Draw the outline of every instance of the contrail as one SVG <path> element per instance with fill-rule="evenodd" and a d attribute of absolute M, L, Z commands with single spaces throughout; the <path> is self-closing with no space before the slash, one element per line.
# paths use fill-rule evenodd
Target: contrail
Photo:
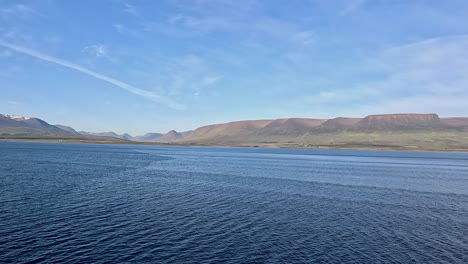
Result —
<path fill-rule="evenodd" d="M 85 68 L 79 65 L 66 61 L 62 59 L 50 56 L 33 50 L 12 44 L 0 39 L 0 46 L 10 49 L 19 53 L 25 54 L 36 58 L 45 61 L 60 65 L 83 73 L 93 77 L 107 82 L 115 85 L 134 94 L 144 97 L 156 102 L 164 104 L 172 108 L 177 109 L 185 109 L 185 106 L 173 101 L 167 97 L 159 95 L 155 93 L 138 88 L 128 84 L 109 77 Z"/>

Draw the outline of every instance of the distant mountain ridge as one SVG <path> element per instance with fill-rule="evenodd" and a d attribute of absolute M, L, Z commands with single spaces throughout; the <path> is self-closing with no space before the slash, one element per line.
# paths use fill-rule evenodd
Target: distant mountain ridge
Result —
<path fill-rule="evenodd" d="M 417 148 L 458 149 L 466 147 L 468 150 L 468 117 L 441 118 L 436 114 L 391 114 L 371 115 L 361 118 L 338 117 L 333 119 L 285 118 L 270 120 L 249 120 L 209 125 L 198 128 L 192 131 L 180 132 L 172 130 L 165 134 L 159 133 L 148 133 L 142 136 L 120 135 L 113 132 L 105 132 L 97 133 L 77 131 L 71 127 L 60 125 L 51 125 L 39 118 L 0 114 L 0 138 L 55 138 L 112 139 L 124 141 L 149 142 L 177 144 L 212 145 L 244 145 L 277 146 L 369 146 Z"/>
<path fill-rule="evenodd" d="M 67 136 L 72 134 L 70 131 L 63 130 L 58 127 L 51 125 L 44 121 L 40 119 L 32 117 L 28 117 L 13 115 L 0 114 L 0 135 L 22 135 L 26 136 L 30 134 L 39 134 L 45 136 Z"/>
<path fill-rule="evenodd" d="M 132 140 L 133 138 L 131 135 L 127 134 L 120 135 L 114 132 L 101 132 L 97 133 L 91 132 L 79 131 L 78 133 L 82 135 L 104 137 L 108 137 L 125 140 Z"/>
<path fill-rule="evenodd" d="M 229 123 L 210 125 L 196 129 L 188 136 L 174 142 L 181 144 L 209 145 L 262 146 L 305 147 L 330 147 L 371 148 L 432 149 L 443 150 L 468 149 L 468 118 L 463 117 L 453 118 L 441 118 L 436 114 L 384 114 L 380 115 L 372 115 L 362 118 L 351 118 L 341 117 L 330 119 L 305 119 L 291 118 L 271 120 L 260 120 L 238 121 Z"/>
<path fill-rule="evenodd" d="M 241 121 L 205 126 L 194 130 L 185 140 L 192 140 L 224 137 L 244 135 L 246 136 L 251 135 L 268 137 L 269 136 L 299 136 L 307 134 L 311 134 L 350 131 L 396 131 L 407 130 L 468 128 L 468 118 L 452 118 L 442 119 L 436 114 L 385 114 L 381 115 L 370 115 L 364 118 L 352 118 L 340 117 L 332 119 L 320 119 L 292 118 L 269 120 L 257 120 Z"/>
<path fill-rule="evenodd" d="M 133 138 L 134 141 L 147 142 L 154 142 L 159 138 L 163 136 L 163 134 L 161 133 L 148 133 L 142 136 L 137 136 Z"/>
<path fill-rule="evenodd" d="M 172 130 L 167 133 L 163 135 L 157 139 L 156 138 L 156 142 L 167 143 L 171 143 L 183 138 L 184 137 L 183 135 L 179 133 L 174 130 Z"/>
<path fill-rule="evenodd" d="M 67 126 L 57 125 L 52 125 L 41 119 L 33 117 L 29 117 L 14 115 L 0 114 L 0 139 L 42 139 L 65 140 L 88 141 L 112 142 L 118 140 L 111 137 L 98 137 L 90 135 L 82 135 L 72 128 Z"/>
<path fill-rule="evenodd" d="M 359 129 L 369 129 L 373 130 L 390 129 L 413 129 L 436 128 L 445 127 L 446 125 L 439 117 L 437 114 L 386 114 L 382 115 L 369 115 L 353 125 L 354 128 Z"/>

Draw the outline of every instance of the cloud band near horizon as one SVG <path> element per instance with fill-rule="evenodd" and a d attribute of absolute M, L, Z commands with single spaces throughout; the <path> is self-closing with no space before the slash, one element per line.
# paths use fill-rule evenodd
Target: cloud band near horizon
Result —
<path fill-rule="evenodd" d="M 62 59 L 44 54 L 40 52 L 10 43 L 0 39 L 0 46 L 7 48 L 16 52 L 28 55 L 35 58 L 62 66 L 85 74 L 112 84 L 118 87 L 136 95 L 144 97 L 151 100 L 155 102 L 164 104 L 174 109 L 181 110 L 185 109 L 185 106 L 174 101 L 164 96 L 132 86 L 132 85 L 125 83 L 102 74 L 88 69 L 81 66 Z"/>

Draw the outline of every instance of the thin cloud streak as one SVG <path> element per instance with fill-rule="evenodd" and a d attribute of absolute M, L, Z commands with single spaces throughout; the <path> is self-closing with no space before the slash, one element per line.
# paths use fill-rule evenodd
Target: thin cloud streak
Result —
<path fill-rule="evenodd" d="M 144 90 L 133 86 L 129 84 L 125 83 L 104 75 L 85 68 L 81 66 L 64 60 L 59 58 L 54 57 L 26 48 L 12 44 L 0 39 L 0 46 L 10 49 L 19 53 L 25 54 L 36 58 L 45 61 L 49 62 L 69 68 L 107 82 L 119 87 L 127 91 L 132 93 L 146 98 L 151 100 L 155 102 L 162 103 L 174 109 L 181 110 L 187 108 L 183 105 L 175 102 L 168 98 L 149 91 Z"/>

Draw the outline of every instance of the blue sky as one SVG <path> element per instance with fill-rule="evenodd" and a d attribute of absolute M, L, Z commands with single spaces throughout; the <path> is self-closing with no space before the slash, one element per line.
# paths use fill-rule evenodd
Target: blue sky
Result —
<path fill-rule="evenodd" d="M 434 112 L 444 116 L 468 116 L 468 0 L 359 0 L 261 1 L 253 0 L 231 1 L 226 0 L 134 1 L 125 0 L 79 1 L 40 0 L 30 1 L 0 1 L 0 113 L 16 114 L 39 117 L 51 123 L 70 125 L 79 130 L 127 132 L 138 134 L 149 132 L 165 132 L 171 129 L 182 131 L 209 124 L 236 120 L 296 117 L 324 118 L 342 116 L 358 117 L 377 113 Z"/>

